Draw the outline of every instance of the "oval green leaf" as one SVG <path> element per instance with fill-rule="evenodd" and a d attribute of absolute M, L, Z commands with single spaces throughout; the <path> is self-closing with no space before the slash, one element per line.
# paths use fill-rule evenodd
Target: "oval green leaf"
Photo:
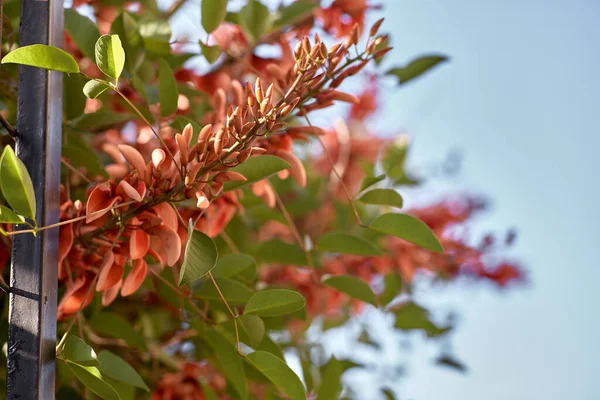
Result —
<path fill-rule="evenodd" d="M 161 116 L 165 117 L 175 113 L 177 111 L 178 95 L 177 83 L 172 70 L 168 63 L 163 59 L 159 59 L 159 92 L 160 112 Z"/>
<path fill-rule="evenodd" d="M 308 266 L 308 261 L 304 252 L 300 247 L 294 244 L 291 244 L 274 239 L 263 243 L 259 249 L 256 257 L 262 262 L 271 263 L 290 264 L 300 266 Z"/>
<path fill-rule="evenodd" d="M 445 250 L 435 235 L 425 223 L 415 217 L 405 214 L 386 213 L 376 218 L 369 226 L 371 229 L 398 237 L 419 246 L 432 251 L 441 253 Z"/>
<path fill-rule="evenodd" d="M 249 256 L 249 255 L 237 253 L 238 254 L 228 254 L 218 258 L 216 267 L 213 271 L 213 275 L 216 277 L 229 278 L 240 277 L 243 282 L 249 280 L 248 278 L 254 279 L 256 275 L 256 262 L 253 257 Z"/>
<path fill-rule="evenodd" d="M 134 368 L 130 366 L 127 362 L 120 357 L 107 350 L 103 350 L 99 352 L 97 357 L 100 362 L 99 370 L 105 375 L 117 380 L 134 386 L 149 392 L 149 388 L 145 383 L 142 378 Z"/>
<path fill-rule="evenodd" d="M 188 230 L 188 241 L 185 248 L 184 259 L 180 272 L 179 283 L 179 287 L 194 280 L 200 279 L 210 272 L 217 265 L 218 255 L 216 245 L 210 237 L 202 232 L 195 230 L 190 219 Z"/>
<path fill-rule="evenodd" d="M 323 235 L 319 238 L 317 245 L 317 249 L 330 252 L 348 254 L 371 256 L 380 255 L 381 253 L 375 245 L 368 241 L 360 237 L 344 232 L 331 232 Z"/>
<path fill-rule="evenodd" d="M 393 68 L 386 72 L 387 75 L 392 75 L 398 77 L 399 84 L 403 84 L 422 75 L 436 66 L 441 63 L 448 61 L 448 57 L 441 55 L 426 55 L 412 60 L 409 64 L 404 67 Z"/>
<path fill-rule="evenodd" d="M 247 303 L 254 293 L 251 289 L 239 282 L 234 280 L 222 278 L 214 278 L 221 292 L 229 304 L 242 305 Z M 212 281 L 204 281 L 200 288 L 194 291 L 194 295 L 199 299 L 221 301 L 221 298 Z"/>
<path fill-rule="evenodd" d="M 239 17 L 241 26 L 250 37 L 254 43 L 259 42 L 262 37 L 268 30 L 271 22 L 271 17 L 269 9 L 258 0 L 249 0 L 245 6 L 240 10 Z"/>
<path fill-rule="evenodd" d="M 116 391 L 107 383 L 103 379 L 102 375 L 98 369 L 98 368 L 91 366 L 83 366 L 69 361 L 65 362 L 73 374 L 84 386 L 101 398 L 107 400 L 120 400 L 120 397 Z"/>
<path fill-rule="evenodd" d="M 120 76 L 123 70 L 125 62 L 125 53 L 118 35 L 102 35 L 97 41 L 95 47 L 95 57 L 98 68 L 106 75 L 114 79 L 118 79 Z"/>
<path fill-rule="evenodd" d="M 324 369 L 320 387 L 317 394 L 317 400 L 323 400 L 338 399 L 342 391 L 343 387 L 341 380 L 341 378 L 343 371 L 341 363 L 333 355 L 326 365 Z"/>
<path fill-rule="evenodd" d="M 360 201 L 366 204 L 377 205 L 390 206 L 399 208 L 403 208 L 403 199 L 401 195 L 396 191 L 392 189 L 374 189 L 361 196 Z"/>
<path fill-rule="evenodd" d="M 350 296 L 357 299 L 371 304 L 377 307 L 377 302 L 375 294 L 368 284 L 360 279 L 353 276 L 346 275 L 331 276 L 327 275 L 321 280 L 324 284 Z"/>
<path fill-rule="evenodd" d="M 278 157 L 270 155 L 259 156 L 251 157 L 243 163 L 235 167 L 230 169 L 230 171 L 234 171 L 239 173 L 246 177 L 247 181 L 229 181 L 224 183 L 224 190 L 230 190 L 235 189 L 249 183 L 253 183 L 273 175 L 282 170 L 290 168 L 290 165 L 285 161 Z"/>
<path fill-rule="evenodd" d="M 306 398 L 304 386 L 294 371 L 290 369 L 286 363 L 274 355 L 270 353 L 262 351 L 257 351 L 247 355 L 248 361 L 255 367 L 268 379 L 292 400 L 305 400 Z"/>
<path fill-rule="evenodd" d="M 64 9 L 64 27 L 81 52 L 87 57 L 93 60 L 95 56 L 95 44 L 100 36 L 100 33 L 95 23 L 85 16 L 72 9 Z"/>
<path fill-rule="evenodd" d="M 18 215 L 12 210 L 6 206 L 0 205 L 0 223 L 17 224 L 23 223 L 25 220 L 22 216 Z"/>
<path fill-rule="evenodd" d="M 208 62 L 210 64 L 212 64 L 218 59 L 222 52 L 221 47 L 217 45 L 213 45 L 211 46 L 200 41 L 199 43 L 201 48 L 202 53 L 205 58 Z"/>
<path fill-rule="evenodd" d="M 2 64 L 11 63 L 25 65 L 63 72 L 70 73 L 79 73 L 80 69 L 74 58 L 66 52 L 56 47 L 40 44 L 33 44 L 35 45 L 24 46 L 16 49 L 7 54 L 1 61 Z"/>
<path fill-rule="evenodd" d="M 109 88 L 108 83 L 103 81 L 95 80 L 90 80 L 85 84 L 83 88 L 83 92 L 86 97 L 90 99 L 95 99 L 103 93 Z"/>
<path fill-rule="evenodd" d="M 22 161 L 17 157 L 12 147 L 6 146 L 0 160 L 0 185 L 3 194 L 12 209 L 18 213 L 35 221 L 36 206 L 36 202 L 33 184 L 26 168 Z"/>
<path fill-rule="evenodd" d="M 382 175 L 374 176 L 368 176 L 363 180 L 360 191 L 362 191 L 382 181 L 386 178 L 385 174 L 380 174 Z"/>
<path fill-rule="evenodd" d="M 96 354 L 95 351 L 80 338 L 75 336 L 69 336 L 65 342 L 62 355 L 65 360 L 71 361 L 80 365 L 89 366 L 99 366 L 100 363 Z"/>
<path fill-rule="evenodd" d="M 201 9 L 201 17 L 202 25 L 206 32 L 209 33 L 213 32 L 223 21 L 227 13 L 227 0 L 202 0 Z"/>
<path fill-rule="evenodd" d="M 263 317 L 274 317 L 295 312 L 305 307 L 306 302 L 303 296 L 299 293 L 291 290 L 283 289 L 271 289 L 258 292 L 252 296 L 248 302 L 245 309 L 244 314 L 251 314 Z"/>
<path fill-rule="evenodd" d="M 111 337 L 123 339 L 126 342 L 131 345 L 142 349 L 146 349 L 146 345 L 144 340 L 140 334 L 135 330 L 131 323 L 116 313 L 107 311 L 102 311 L 94 314 L 89 321 L 90 325 L 97 333 Z"/>

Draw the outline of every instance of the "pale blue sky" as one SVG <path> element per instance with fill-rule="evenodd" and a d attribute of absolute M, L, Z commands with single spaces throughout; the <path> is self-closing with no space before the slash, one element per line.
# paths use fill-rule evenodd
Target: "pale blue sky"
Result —
<path fill-rule="evenodd" d="M 600 399 L 597 362 L 600 352 L 597 336 L 600 328 L 599 294 L 600 270 L 594 257 L 600 247 L 597 225 L 600 221 L 598 178 L 600 163 L 598 159 L 600 111 L 598 107 L 600 90 L 600 1 L 439 0 L 417 1 L 387 0 L 383 30 L 391 32 L 395 49 L 388 64 L 400 63 L 422 52 L 442 52 L 452 57 L 452 62 L 399 92 L 388 92 L 380 120 L 383 127 L 406 129 L 414 139 L 414 159 L 419 163 L 441 159 L 450 149 L 459 148 L 464 156 L 463 171 L 456 186 L 488 194 L 494 201 L 494 211 L 480 221 L 480 228 L 501 229 L 517 225 L 520 239 L 512 253 L 528 265 L 532 285 L 506 293 L 484 289 L 450 290 L 434 302 L 455 306 L 461 312 L 461 324 L 454 338 L 456 354 L 471 368 L 467 376 L 431 366 L 431 353 L 416 351 L 411 359 L 409 377 L 399 384 L 403 398 L 422 400 L 455 399 L 465 400 Z"/>

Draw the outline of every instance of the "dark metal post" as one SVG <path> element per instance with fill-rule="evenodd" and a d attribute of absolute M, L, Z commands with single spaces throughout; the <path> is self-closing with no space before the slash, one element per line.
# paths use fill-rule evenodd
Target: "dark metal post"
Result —
<path fill-rule="evenodd" d="M 7 399 L 54 399 L 55 381 L 56 313 L 57 303 L 57 263 L 58 229 L 51 229 L 39 233 L 37 237 L 29 234 L 13 236 L 13 246 L 10 285 Z M 26 66 L 19 66 L 17 132 L 16 153 L 25 163 L 33 181 L 37 204 L 36 213 L 38 222 L 41 226 L 59 222 L 59 194 L 61 155 L 62 104 L 62 74 Z M 63 27 L 63 0 L 21 0 L 20 46 L 39 43 L 62 47 Z"/>

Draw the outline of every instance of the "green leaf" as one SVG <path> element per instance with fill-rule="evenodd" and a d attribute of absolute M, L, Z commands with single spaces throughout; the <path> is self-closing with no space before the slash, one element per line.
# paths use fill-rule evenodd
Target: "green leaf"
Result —
<path fill-rule="evenodd" d="M 87 57 L 93 60 L 95 56 L 95 44 L 100 36 L 100 33 L 95 23 L 85 16 L 80 14 L 75 9 L 64 9 L 64 27 L 81 52 Z"/>
<path fill-rule="evenodd" d="M 381 388 L 383 389 L 380 389 L 382 394 L 385 396 L 386 400 L 396 400 L 396 399 L 393 393 L 390 389 L 385 388 Z"/>
<path fill-rule="evenodd" d="M 444 250 L 441 244 L 429 227 L 425 223 L 418 219 L 409 215 L 401 214 L 387 213 L 376 218 L 369 226 L 371 229 L 395 236 L 424 248 L 432 251 L 442 253 Z"/>
<path fill-rule="evenodd" d="M 189 283 L 191 281 L 199 279 L 208 274 L 217 264 L 218 254 L 216 246 L 212 239 L 207 235 L 202 232 L 194 230 L 191 219 L 188 228 L 188 241 L 186 245 L 184 256 L 184 260 L 180 271 L 179 286 Z"/>
<path fill-rule="evenodd" d="M 259 42 L 260 40 L 269 28 L 271 15 L 269 9 L 258 0 L 249 0 L 247 4 L 239 12 L 240 24 L 244 30 L 255 43 Z"/>
<path fill-rule="evenodd" d="M 178 95 L 177 83 L 172 70 L 169 65 L 164 59 L 159 59 L 159 94 L 160 110 L 161 116 L 165 117 L 175 113 L 177 111 Z"/>
<path fill-rule="evenodd" d="M 100 363 L 96 354 L 95 351 L 80 338 L 76 336 L 69 336 L 66 340 L 63 348 L 62 355 L 65 360 L 71 361 L 80 365 L 89 366 L 99 366 Z"/>
<path fill-rule="evenodd" d="M 129 384 L 115 379 L 109 376 L 104 374 L 103 377 L 104 381 L 108 384 L 118 393 L 121 400 L 136 400 L 135 395 L 135 387 Z"/>
<path fill-rule="evenodd" d="M 210 64 L 212 64 L 218 59 L 222 52 L 220 46 L 216 45 L 211 46 L 200 41 L 199 43 L 201 48 L 202 53 L 205 58 L 208 62 Z"/>
<path fill-rule="evenodd" d="M 136 115 L 131 113 L 122 113 L 106 111 L 99 111 L 82 115 L 73 121 L 73 127 L 79 129 L 85 130 L 106 128 L 115 125 L 121 124 L 136 119 Z"/>
<path fill-rule="evenodd" d="M 144 46 L 148 51 L 165 56 L 169 55 L 171 52 L 171 48 L 169 43 L 172 32 L 171 28 L 167 20 L 150 20 L 141 22 L 139 26 L 139 31 L 143 39 Z"/>
<path fill-rule="evenodd" d="M 213 272 L 214 277 L 231 278 L 242 276 L 244 281 L 252 279 L 256 276 L 256 269 L 257 271 L 256 261 L 250 256 L 245 254 L 241 254 L 228 254 L 219 258 L 216 266 Z"/>
<path fill-rule="evenodd" d="M 257 351 L 247 355 L 249 362 L 255 367 L 268 379 L 292 400 L 305 400 L 306 398 L 304 387 L 297 375 L 289 367 L 284 361 L 270 353 L 262 351 Z"/>
<path fill-rule="evenodd" d="M 17 224 L 23 223 L 25 220 L 22 216 L 18 215 L 12 210 L 6 206 L 0 205 L 0 223 Z"/>
<path fill-rule="evenodd" d="M 282 350 L 280 346 L 272 340 L 268 334 L 265 334 L 262 341 L 256 349 L 257 350 L 267 352 L 272 354 L 282 360 L 285 361 L 284 355 Z"/>
<path fill-rule="evenodd" d="M 218 400 L 218 398 L 216 392 L 208 386 L 208 385 L 201 381 L 200 383 L 202 387 L 203 393 L 206 400 Z"/>
<path fill-rule="evenodd" d="M 436 359 L 436 364 L 441 366 L 445 366 L 453 369 L 457 371 L 457 372 L 466 373 L 468 369 L 466 365 L 462 362 L 451 356 L 447 355 L 442 355 Z"/>
<path fill-rule="evenodd" d="M 108 336 L 122 339 L 129 344 L 136 347 L 144 349 L 146 348 L 145 342 L 141 335 L 137 332 L 129 322 L 119 315 L 113 312 L 106 311 L 102 311 L 94 314 L 89 321 L 90 325 L 97 333 Z"/>
<path fill-rule="evenodd" d="M 326 275 L 322 278 L 322 282 L 326 285 L 331 287 L 354 298 L 358 299 L 371 304 L 377 306 L 376 296 L 368 284 L 360 279 L 349 275 L 342 275 L 332 276 Z"/>
<path fill-rule="evenodd" d="M 450 326 L 444 327 L 440 327 L 431 321 L 428 310 L 413 302 L 407 302 L 395 308 L 394 313 L 396 318 L 394 327 L 397 329 L 409 331 L 416 330 L 421 330 L 431 337 L 439 336 L 448 332 L 451 328 Z"/>
<path fill-rule="evenodd" d="M 211 33 L 224 21 L 227 11 L 227 0 L 202 0 L 201 9 L 201 17 L 202 25 L 204 29 L 207 33 Z"/>
<path fill-rule="evenodd" d="M 343 372 L 341 363 L 334 357 L 333 356 L 325 366 L 318 393 L 317 400 L 329 400 L 338 399 L 343 389 L 341 378 Z"/>
<path fill-rule="evenodd" d="M 111 26 L 111 34 L 116 34 L 121 38 L 126 57 L 125 63 L 128 70 L 132 76 L 136 73 L 143 62 L 145 57 L 145 52 L 143 39 L 139 31 L 137 23 L 130 13 L 126 12 L 122 12 L 113 22 Z"/>
<path fill-rule="evenodd" d="M 382 292 L 379 296 L 379 300 L 382 305 L 387 305 L 402 292 L 402 280 L 399 274 L 395 272 L 391 272 L 384 276 L 384 288 Z"/>
<path fill-rule="evenodd" d="M 205 337 L 208 343 L 214 351 L 216 357 L 221 367 L 222 371 L 231 382 L 239 396 L 240 399 L 248 399 L 248 390 L 246 380 L 246 375 L 243 366 L 243 361 L 233 344 L 226 339 L 223 335 L 213 330 L 207 330 Z"/>
<path fill-rule="evenodd" d="M 7 54 L 0 63 L 5 64 L 11 63 L 36 67 L 68 73 L 80 73 L 79 66 L 73 57 L 66 52 L 56 47 L 40 44 L 33 44 L 35 45 L 24 46 L 16 49 Z"/>
<path fill-rule="evenodd" d="M 64 90 L 63 95 L 63 107 L 66 119 L 69 121 L 78 117 L 84 113 L 86 102 L 86 98 L 82 91 L 86 79 L 80 74 L 63 75 Z"/>
<path fill-rule="evenodd" d="M 253 347 L 259 346 L 263 339 L 265 332 L 265 327 L 264 323 L 261 318 L 255 315 L 242 315 L 238 320 L 242 329 L 247 336 L 248 340 L 248 344 Z"/>
<path fill-rule="evenodd" d="M 118 35 L 102 35 L 95 44 L 95 57 L 98 68 L 106 75 L 114 79 L 118 79 L 120 76 L 123 70 L 125 62 L 125 53 Z"/>
<path fill-rule="evenodd" d="M 103 379 L 102 375 L 98 369 L 98 368 L 91 366 L 84 366 L 68 361 L 65 362 L 75 377 L 86 387 L 101 398 L 107 400 L 120 400 L 120 397 L 116 391 L 107 383 Z"/>
<path fill-rule="evenodd" d="M 269 263 L 290 264 L 300 266 L 308 266 L 308 261 L 304 252 L 300 247 L 294 244 L 291 244 L 274 239 L 263 243 L 260 247 L 257 254 L 257 258 L 263 262 Z"/>
<path fill-rule="evenodd" d="M 448 57 L 441 55 L 427 55 L 415 59 L 409 62 L 409 64 L 404 67 L 399 67 L 393 68 L 387 71 L 386 74 L 395 76 L 399 79 L 399 84 L 403 84 L 422 75 L 436 66 L 441 63 L 448 61 Z"/>
<path fill-rule="evenodd" d="M 362 238 L 346 232 L 330 232 L 322 235 L 317 242 L 317 249 L 330 252 L 347 254 L 362 255 L 366 256 L 373 255 L 380 255 L 381 251 L 372 243 Z"/>
<path fill-rule="evenodd" d="M 99 368 L 102 373 L 103 374 L 119 381 L 124 382 L 149 392 L 150 390 L 143 380 L 139 373 L 124 360 L 120 357 L 107 350 L 103 350 L 98 353 L 98 359 L 101 364 Z"/>
<path fill-rule="evenodd" d="M 245 308 L 244 314 L 252 314 L 263 317 L 274 317 L 294 312 L 303 308 L 306 304 L 304 297 L 299 293 L 291 290 L 283 289 L 271 289 L 258 292 L 249 300 Z"/>
<path fill-rule="evenodd" d="M 18 213 L 35 221 L 36 206 L 36 202 L 33 184 L 26 168 L 22 161 L 16 155 L 11 146 L 5 146 L 0 161 L 0 185 L 4 196 L 11 208 Z"/>
<path fill-rule="evenodd" d="M 86 97 L 90 99 L 94 99 L 96 98 L 106 91 L 109 87 L 108 83 L 103 81 L 95 80 L 90 80 L 85 84 L 83 88 L 83 92 Z"/>
<path fill-rule="evenodd" d="M 285 26 L 292 25 L 306 17 L 309 17 L 315 8 L 319 6 L 319 3 L 305 0 L 298 0 L 278 10 L 275 21 L 273 23 L 273 29 L 279 29 Z"/>
<path fill-rule="evenodd" d="M 225 298 L 230 304 L 243 305 L 251 298 L 254 293 L 251 289 L 239 282 L 234 280 L 222 278 L 215 278 L 215 280 Z M 212 300 L 221 301 L 221 297 L 211 281 L 205 281 L 200 288 L 194 291 L 195 297 L 206 300 Z"/>
<path fill-rule="evenodd" d="M 403 204 L 403 199 L 399 193 L 392 189 L 374 189 L 361 196 L 360 201 L 366 204 L 379 205 L 390 206 L 400 208 L 402 208 Z"/>
<path fill-rule="evenodd" d="M 271 176 L 282 170 L 290 168 L 290 165 L 285 161 L 278 157 L 270 155 L 263 155 L 261 156 L 251 157 L 243 163 L 235 167 L 230 169 L 230 171 L 234 171 L 239 173 L 246 177 L 247 181 L 229 181 L 224 183 L 224 190 L 232 190 L 247 184 L 256 182 Z"/>
<path fill-rule="evenodd" d="M 385 177 L 385 173 L 377 176 L 368 176 L 363 180 L 360 191 L 362 191 L 361 192 L 370 187 L 384 180 L 386 176 Z"/>

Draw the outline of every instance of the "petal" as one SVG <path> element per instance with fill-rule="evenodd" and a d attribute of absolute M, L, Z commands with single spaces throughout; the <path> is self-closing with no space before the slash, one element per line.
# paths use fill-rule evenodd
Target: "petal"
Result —
<path fill-rule="evenodd" d="M 151 155 L 153 167 L 157 169 L 162 165 L 166 158 L 166 154 L 164 150 L 158 148 L 154 150 L 153 151 Z"/>
<path fill-rule="evenodd" d="M 116 298 L 118 295 L 122 285 L 123 285 L 123 280 L 121 279 L 116 285 L 107 290 L 102 293 L 102 305 L 106 307 L 107 306 L 111 304 Z"/>
<path fill-rule="evenodd" d="M 132 260 L 142 259 L 147 253 L 150 245 L 150 238 L 148 234 L 142 229 L 133 229 L 130 239 L 130 256 Z"/>
<path fill-rule="evenodd" d="M 157 215 L 163 220 L 163 224 L 173 230 L 176 230 L 178 226 L 178 218 L 176 213 L 174 209 L 168 203 L 164 202 L 157 205 L 153 208 Z"/>
<path fill-rule="evenodd" d="M 123 164 L 109 164 L 104 167 L 105 170 L 111 179 L 120 180 L 124 178 L 129 172 L 129 170 L 127 166 Z"/>
<path fill-rule="evenodd" d="M 109 289 L 117 284 L 122 277 L 124 267 L 115 263 L 115 257 L 113 252 L 109 251 L 106 256 L 102 265 L 99 272 L 98 281 L 96 287 L 96 291 L 103 291 Z"/>
<path fill-rule="evenodd" d="M 221 233 L 225 227 L 233 217 L 236 212 L 236 208 L 232 206 L 221 206 L 217 212 L 214 218 L 208 220 L 208 230 L 207 235 L 211 237 L 215 237 Z"/>
<path fill-rule="evenodd" d="M 59 265 L 58 276 L 59 280 L 65 279 L 66 275 L 66 271 L 62 268 L 63 262 L 66 258 L 70 251 L 74 241 L 74 237 L 73 228 L 72 224 L 65 224 L 67 225 L 62 225 L 59 229 L 58 261 Z"/>
<path fill-rule="evenodd" d="M 166 257 L 166 261 L 167 265 L 172 266 L 178 261 L 181 254 L 181 246 L 182 246 L 180 238 L 176 230 L 172 229 L 167 226 L 163 224 L 153 229 L 153 235 L 159 238 L 162 244 Z"/>
<path fill-rule="evenodd" d="M 306 171 L 303 164 L 301 160 L 292 153 L 285 151 L 276 151 L 275 155 L 281 158 L 286 161 L 290 164 L 290 174 L 295 181 L 302 187 L 305 187 L 307 182 Z"/>
<path fill-rule="evenodd" d="M 109 181 L 98 185 L 90 193 L 86 206 L 86 213 L 88 216 L 86 219 L 86 223 L 93 221 L 105 215 L 114 204 L 121 199 L 117 196 L 114 196 L 112 192 L 112 187 Z M 98 212 L 104 210 L 104 212 Z"/>
<path fill-rule="evenodd" d="M 125 199 L 130 199 L 139 202 L 143 200 L 142 196 L 138 192 L 133 186 L 123 179 L 118 185 L 116 191 L 117 194 Z"/>
<path fill-rule="evenodd" d="M 133 147 L 128 145 L 118 145 L 119 150 L 123 156 L 132 167 L 136 169 L 140 178 L 144 181 L 145 173 L 145 168 L 146 164 L 143 157 L 139 151 Z"/>
<path fill-rule="evenodd" d="M 147 264 L 144 259 L 139 259 L 134 261 L 133 266 L 126 278 L 121 289 L 121 296 L 128 296 L 132 294 L 138 290 L 143 283 L 145 279 L 147 272 Z"/>
<path fill-rule="evenodd" d="M 80 276 L 74 280 L 72 287 L 67 282 L 67 289 L 58 306 L 57 317 L 60 320 L 69 315 L 77 312 L 80 308 L 83 309 L 92 301 L 93 297 L 92 293 L 88 293 L 92 280 L 85 277 L 87 276 Z M 85 303 L 83 302 L 85 297 Z"/>

